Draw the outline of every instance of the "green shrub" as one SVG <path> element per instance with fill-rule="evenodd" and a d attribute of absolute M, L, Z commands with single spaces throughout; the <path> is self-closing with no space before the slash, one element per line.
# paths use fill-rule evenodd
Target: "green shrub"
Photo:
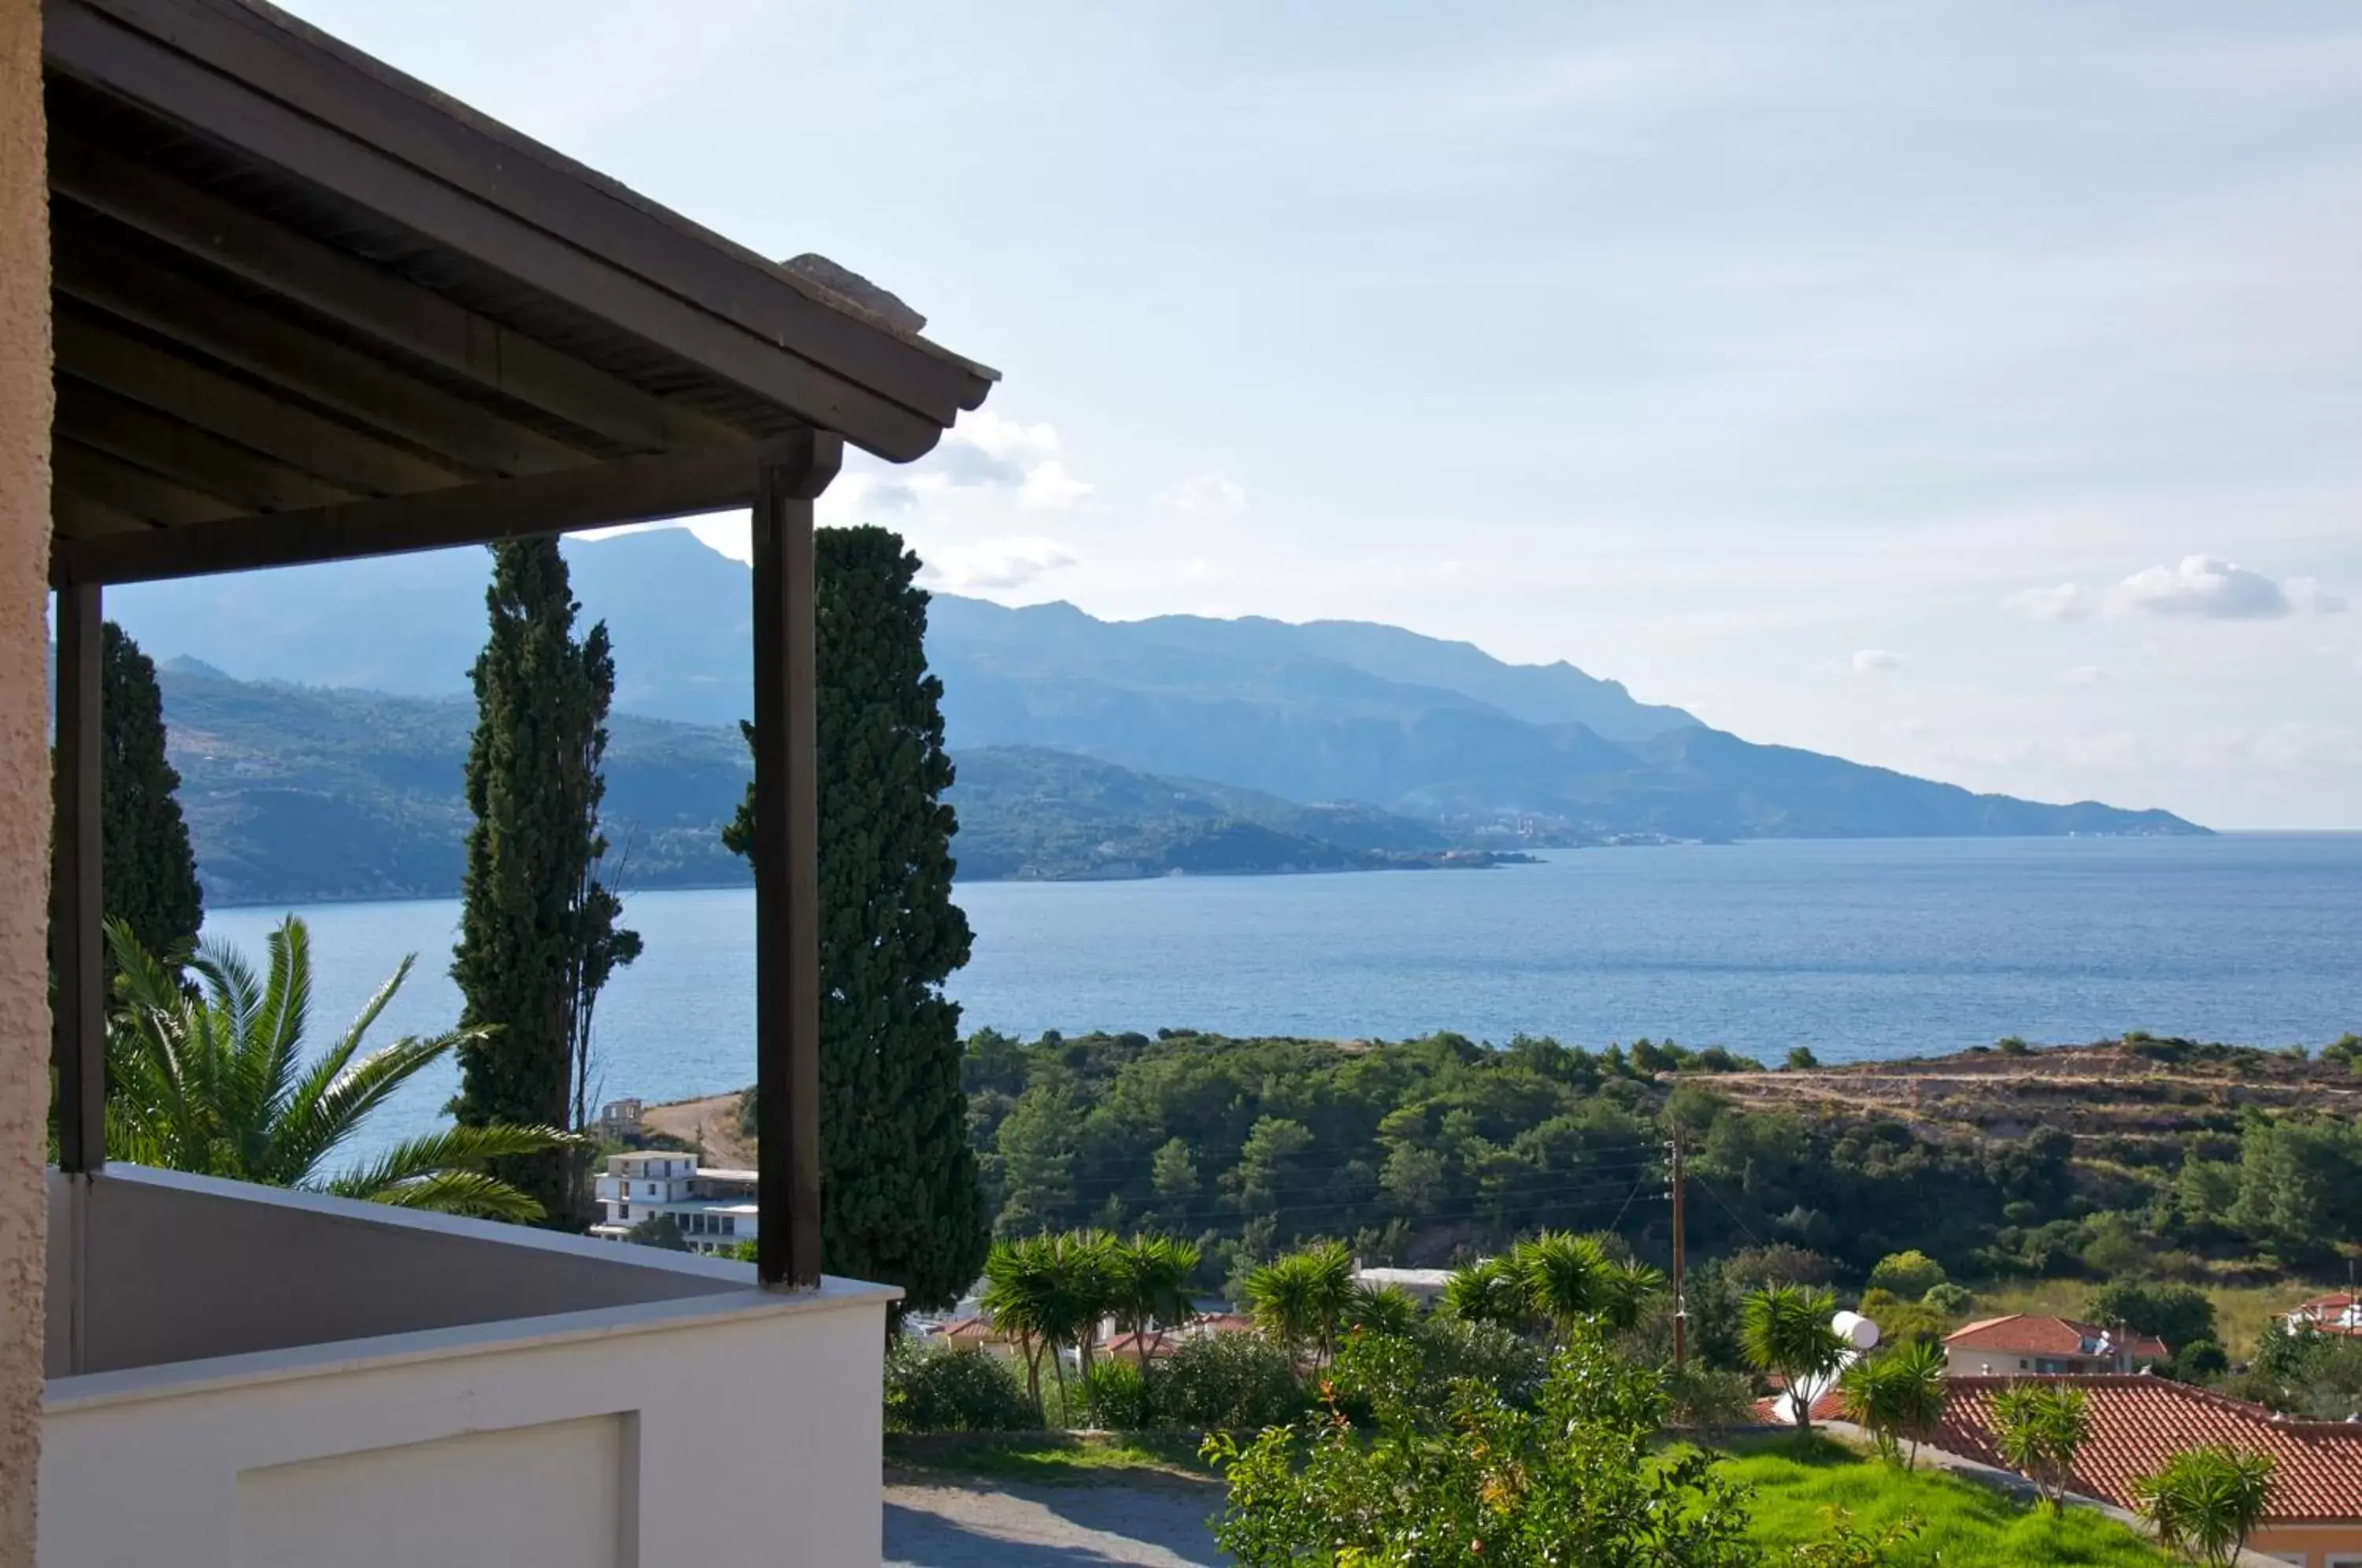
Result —
<path fill-rule="evenodd" d="M 1162 1380 L 1163 1366 L 1146 1375 L 1134 1360 L 1109 1354 L 1096 1362 L 1084 1390 L 1084 1400 L 1091 1425 L 1104 1430 L 1128 1431 L 1147 1430 L 1159 1425 L 1153 1408 L 1154 1385 Z"/>
<path fill-rule="evenodd" d="M 1757 1419 L 1753 1381 L 1744 1373 L 1702 1367 L 1694 1363 L 1678 1372 L 1668 1371 L 1664 1376 L 1667 1426 L 1691 1431 L 1711 1433 L 1753 1423 Z"/>
<path fill-rule="evenodd" d="M 1432 1318 L 1420 1322 L 1411 1338 L 1420 1355 L 1423 1386 L 1437 1398 L 1456 1380 L 1472 1380 L 1513 1407 L 1529 1408 L 1548 1369 L 1545 1354 L 1539 1347 L 1503 1324 Z"/>
<path fill-rule="evenodd" d="M 1923 1298 L 1928 1290 L 1948 1281 L 1947 1272 L 1940 1264 L 1923 1252 L 1914 1249 L 1884 1255 L 1871 1269 L 1867 1282 L 1870 1288 L 1889 1290 L 1898 1296 L 1916 1299 Z"/>
<path fill-rule="evenodd" d="M 1037 1429 L 1041 1423 L 1018 1375 L 1006 1359 L 975 1349 L 915 1350 L 900 1342 L 889 1354 L 885 1378 L 885 1422 L 888 1430 L 912 1432 L 1015 1430 Z"/>
<path fill-rule="evenodd" d="M 1948 1318 L 1960 1317 L 1966 1314 L 1973 1303 L 1973 1293 L 1966 1286 L 1952 1283 L 1942 1283 L 1930 1287 L 1921 1297 L 1923 1304 Z"/>
<path fill-rule="evenodd" d="M 1285 1351 L 1254 1334 L 1226 1333 L 1188 1340 L 1160 1367 L 1153 1380 L 1152 1408 L 1161 1425 L 1213 1430 L 1254 1431 L 1292 1421 L 1306 1408 L 1307 1398 L 1293 1360 Z"/>

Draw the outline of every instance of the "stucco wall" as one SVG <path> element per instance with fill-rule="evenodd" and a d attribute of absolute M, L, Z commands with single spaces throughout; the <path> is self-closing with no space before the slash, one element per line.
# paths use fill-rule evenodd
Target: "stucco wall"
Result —
<path fill-rule="evenodd" d="M 619 1309 L 541 1336 L 502 1342 L 498 1330 L 460 1329 L 325 1353 L 270 1353 L 171 1374 L 140 1372 L 62 1380 L 54 1386 L 42 1473 L 42 1568 L 241 1568 L 248 1564 L 459 1562 L 722 1568 L 873 1568 L 880 1560 L 880 1353 L 886 1291 L 834 1284 L 818 1296 L 756 1292 Z"/>
<path fill-rule="evenodd" d="M 38 0 L 0 0 L 0 1568 L 28 1568 L 32 1561 L 42 1364 L 47 1075 L 46 928 L 49 769 L 46 736 L 46 589 L 49 524 L 50 330 L 46 189 Z"/>
<path fill-rule="evenodd" d="M 116 1165 L 78 1186 L 52 1176 L 50 1375 L 61 1376 L 714 1294 L 751 1285 L 751 1268 L 716 1264 L 684 1269 L 677 1254 L 162 1172 Z M 80 1238 L 80 1267 L 65 1264 Z M 79 1365 L 67 1353 L 78 1336 Z"/>

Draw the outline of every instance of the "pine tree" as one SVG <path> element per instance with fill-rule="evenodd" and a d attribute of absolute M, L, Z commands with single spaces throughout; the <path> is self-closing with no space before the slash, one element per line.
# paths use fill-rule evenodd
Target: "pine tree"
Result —
<path fill-rule="evenodd" d="M 187 828 L 175 795 L 181 778 L 167 758 L 167 734 L 154 664 L 131 638 L 111 621 L 103 625 L 101 669 L 103 903 L 106 916 L 126 922 L 146 952 L 165 957 L 193 944 L 203 921 L 202 894 Z"/>
<path fill-rule="evenodd" d="M 988 1218 L 966 1130 L 958 1009 L 941 987 L 969 957 L 972 933 L 952 895 L 954 812 L 941 800 L 954 775 L 944 744 L 941 681 L 927 673 L 923 644 L 929 595 L 914 585 L 920 561 L 891 531 L 866 526 L 816 534 L 817 652 L 820 837 L 822 1249 L 829 1272 L 901 1285 L 911 1307 L 947 1305 L 979 1275 L 988 1248 Z M 723 839 L 741 855 L 752 849 L 752 789 Z"/>
<path fill-rule="evenodd" d="M 493 545 L 488 641 L 471 673 L 480 711 L 465 776 L 470 812 L 460 935 L 451 972 L 463 995 L 462 1026 L 495 1025 L 492 1034 L 460 1047 L 462 1087 L 450 1110 L 462 1125 L 577 1126 L 578 1092 L 596 993 L 615 966 L 631 962 L 641 949 L 637 933 L 617 927 L 622 903 L 598 878 L 607 843 L 600 828 L 602 759 L 615 670 L 603 622 L 578 641 L 568 573 L 555 536 Z M 554 1228 L 582 1229 L 590 1216 L 581 1157 L 563 1152 L 503 1163 L 497 1174 L 539 1200 Z"/>

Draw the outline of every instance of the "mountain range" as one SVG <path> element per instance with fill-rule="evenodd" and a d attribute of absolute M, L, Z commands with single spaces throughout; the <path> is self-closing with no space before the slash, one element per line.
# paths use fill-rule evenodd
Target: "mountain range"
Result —
<path fill-rule="evenodd" d="M 1727 734 L 1568 665 L 1511 666 L 1473 646 L 1374 624 L 1171 616 L 1116 624 L 1062 603 L 1017 608 L 939 593 L 931 611 L 928 658 L 944 681 L 947 740 L 961 767 L 964 876 L 1070 876 L 1391 865 L 1458 848 L 1644 838 L 2202 833 L 2171 813 L 1993 796 Z M 165 699 L 202 863 L 215 900 L 446 893 L 457 888 L 469 667 L 483 636 L 485 555 L 466 550 L 111 590 L 108 612 L 168 668 Z M 568 543 L 577 598 L 611 629 L 619 664 L 608 801 L 642 885 L 735 880 L 742 873 L 710 840 L 743 790 L 746 764 L 734 723 L 747 712 L 751 637 L 745 569 L 677 529 Z"/>

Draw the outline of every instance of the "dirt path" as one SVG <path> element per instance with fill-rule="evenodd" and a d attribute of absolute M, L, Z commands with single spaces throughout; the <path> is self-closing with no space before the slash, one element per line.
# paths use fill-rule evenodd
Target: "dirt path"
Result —
<path fill-rule="evenodd" d="M 1097 1568 L 1100 1565 L 1134 1565 L 1138 1568 L 1214 1568 L 1227 1561 L 1213 1545 L 1207 1520 L 1221 1505 L 1217 1487 L 1136 1486 L 1101 1483 L 1056 1486 L 931 1483 L 889 1485 L 885 1490 L 884 1568 L 1009 1568 L 1046 1564 L 1053 1568 Z"/>
<path fill-rule="evenodd" d="M 734 1093 L 646 1107 L 643 1113 L 643 1126 L 703 1146 L 702 1165 L 720 1168 L 754 1168 L 756 1155 L 751 1141 L 741 1138 L 737 1129 L 737 1094 Z"/>

